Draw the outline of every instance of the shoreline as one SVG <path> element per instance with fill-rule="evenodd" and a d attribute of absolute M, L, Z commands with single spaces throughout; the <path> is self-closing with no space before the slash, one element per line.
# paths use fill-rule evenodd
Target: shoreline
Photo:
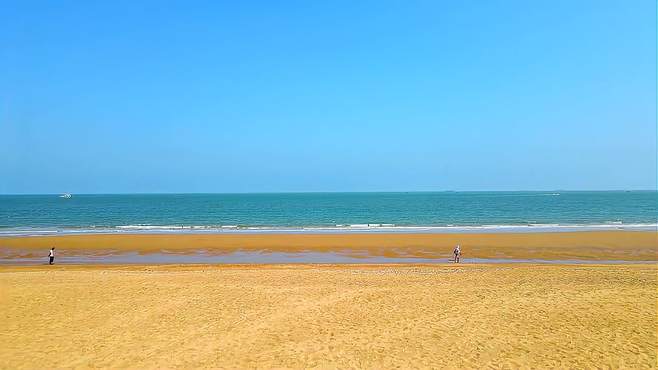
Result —
<path fill-rule="evenodd" d="M 203 257 L 223 258 L 237 253 L 257 255 L 294 254 L 309 254 L 314 253 L 355 259 L 378 258 L 377 262 L 385 263 L 387 259 L 409 259 L 444 260 L 450 257 L 455 244 L 461 244 L 464 259 L 557 260 L 612 261 L 657 261 L 658 233 L 646 231 L 588 231 L 584 232 L 539 233 L 414 233 L 282 234 L 100 234 L 0 237 L 0 260 L 13 260 L 21 258 L 42 258 L 50 247 L 56 247 L 58 257 L 92 257 L 105 258 L 130 253 L 141 255 L 171 255 L 200 256 L 199 262 L 203 264 Z M 274 263 L 286 263 L 284 259 Z"/>
<path fill-rule="evenodd" d="M 504 233 L 550 233 L 573 232 L 602 231 L 639 231 L 658 232 L 658 224 L 652 223 L 621 224 L 616 223 L 607 223 L 603 224 L 495 224 L 473 225 L 437 225 L 431 226 L 409 225 L 379 224 L 363 224 L 324 226 L 256 226 L 222 225 L 218 226 L 208 225 L 128 225 L 101 227 L 17 227 L 0 228 L 0 237 L 64 235 L 133 234 L 272 234 L 337 234 L 384 233 L 421 234 Z"/>

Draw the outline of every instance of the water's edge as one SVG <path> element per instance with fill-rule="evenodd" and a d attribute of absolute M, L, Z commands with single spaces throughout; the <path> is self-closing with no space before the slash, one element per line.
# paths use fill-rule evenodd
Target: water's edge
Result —
<path fill-rule="evenodd" d="M 331 227 L 269 227 L 205 226 L 165 226 L 133 225 L 108 228 L 12 228 L 0 229 L 0 237 L 66 235 L 95 234 L 234 234 L 339 234 L 362 233 L 430 233 L 442 234 L 467 233 L 522 233 L 557 232 L 612 231 L 649 231 L 658 232 L 658 224 L 588 224 L 570 225 L 548 224 L 512 225 L 449 226 L 390 226 L 379 224 L 350 225 Z"/>

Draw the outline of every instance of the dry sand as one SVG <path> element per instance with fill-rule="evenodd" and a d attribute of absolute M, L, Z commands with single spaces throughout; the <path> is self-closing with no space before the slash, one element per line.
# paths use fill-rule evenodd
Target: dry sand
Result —
<path fill-rule="evenodd" d="M 44 257 L 51 246 L 57 247 L 57 256 L 73 256 L 87 253 L 98 254 L 131 251 L 146 253 L 165 251 L 175 253 L 189 253 L 200 250 L 209 253 L 226 253 L 239 250 L 248 252 L 252 250 L 286 252 L 315 251 L 331 251 L 348 255 L 360 255 L 367 254 L 372 256 L 432 258 L 449 256 L 455 245 L 461 244 L 464 258 L 499 258 L 559 260 L 564 259 L 646 261 L 655 261 L 658 247 L 658 233 L 633 231 L 608 231 L 600 232 L 516 233 L 460 234 L 407 234 L 401 233 L 331 234 L 133 234 L 83 235 L 28 237 L 0 237 L 0 258 L 31 257 Z"/>
<path fill-rule="evenodd" d="M 379 265 L 182 266 L 72 266 L 0 267 L 0 368 L 84 368 L 91 367 L 182 368 L 213 367 L 237 368 L 308 367 L 343 368 L 481 368 L 485 367 L 586 368 L 656 368 L 656 308 L 657 298 L 656 265 L 452 265 L 421 266 Z"/>

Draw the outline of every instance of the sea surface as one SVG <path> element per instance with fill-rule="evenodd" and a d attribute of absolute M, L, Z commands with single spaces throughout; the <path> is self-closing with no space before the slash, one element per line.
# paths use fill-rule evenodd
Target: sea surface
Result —
<path fill-rule="evenodd" d="M 617 229 L 655 230 L 658 223 L 658 191 L 607 191 L 591 192 L 559 191 L 539 192 L 485 192 L 313 193 L 233 194 L 166 194 L 74 195 L 68 200 L 57 195 L 0 195 L 0 235 L 21 235 L 63 233 L 209 232 L 214 233 L 305 232 L 509 232 Z"/>

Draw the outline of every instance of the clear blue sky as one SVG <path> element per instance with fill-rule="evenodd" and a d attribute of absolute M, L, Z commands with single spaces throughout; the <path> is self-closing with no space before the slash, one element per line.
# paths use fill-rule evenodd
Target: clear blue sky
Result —
<path fill-rule="evenodd" d="M 651 189 L 656 187 L 656 5 L 654 0 L 618 1 L 374 1 L 210 1 L 206 2 L 90 1 L 4 2 L 0 14 L 0 193 L 228 192 L 418 190 L 613 189 Z"/>

